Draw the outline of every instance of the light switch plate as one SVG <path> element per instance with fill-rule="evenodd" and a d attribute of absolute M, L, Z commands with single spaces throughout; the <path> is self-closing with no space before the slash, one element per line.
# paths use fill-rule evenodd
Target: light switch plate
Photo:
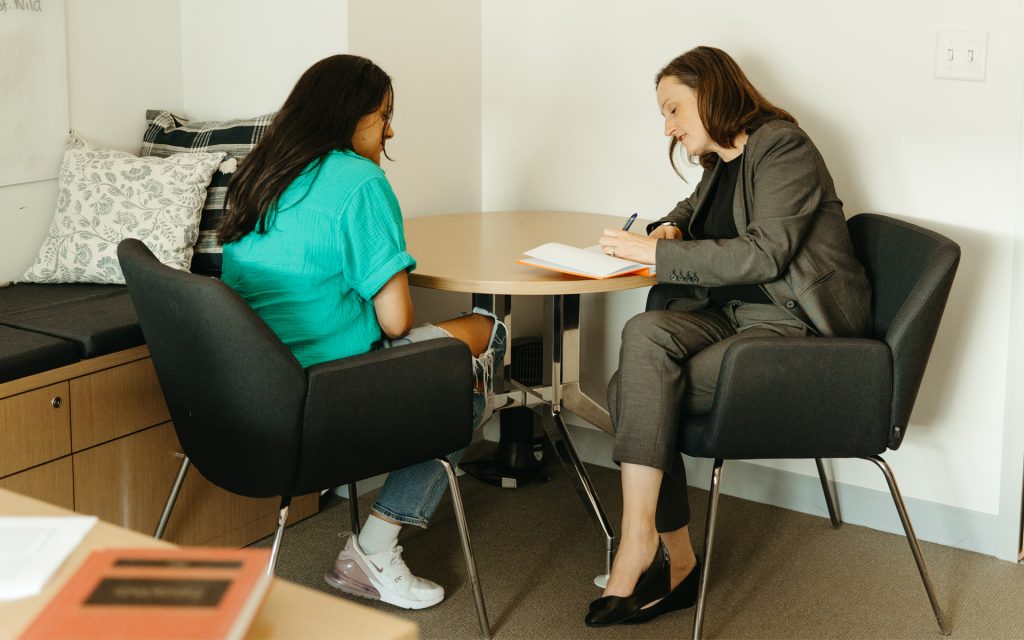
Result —
<path fill-rule="evenodd" d="M 986 72 L 988 31 L 939 29 L 937 33 L 935 49 L 935 78 L 977 81 L 984 81 Z"/>

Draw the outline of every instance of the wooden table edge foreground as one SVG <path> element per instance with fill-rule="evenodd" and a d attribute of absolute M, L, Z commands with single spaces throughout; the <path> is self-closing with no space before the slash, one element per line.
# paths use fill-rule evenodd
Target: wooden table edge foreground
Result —
<path fill-rule="evenodd" d="M 415 623 L 275 577 L 267 596 L 246 636 L 250 638 L 312 638 L 414 640 L 420 638 L 418 627 Z M 99 520 L 80 544 L 51 578 L 41 594 L 28 598 L 0 602 L 0 638 L 16 638 L 82 563 L 92 549 L 107 547 L 159 548 L 176 546 Z M 0 516 L 59 516 L 80 515 L 64 509 L 0 488 Z"/>

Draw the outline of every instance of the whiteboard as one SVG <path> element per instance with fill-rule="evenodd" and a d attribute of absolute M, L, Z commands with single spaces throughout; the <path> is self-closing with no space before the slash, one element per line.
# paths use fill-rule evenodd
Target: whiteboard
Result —
<path fill-rule="evenodd" d="M 0 186 L 53 178 L 57 176 L 63 154 L 69 123 L 68 90 L 64 0 L 0 0 Z"/>

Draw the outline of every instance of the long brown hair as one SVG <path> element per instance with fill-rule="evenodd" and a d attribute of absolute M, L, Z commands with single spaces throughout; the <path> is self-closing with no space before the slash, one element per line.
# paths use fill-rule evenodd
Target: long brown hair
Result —
<path fill-rule="evenodd" d="M 751 133 L 764 123 L 774 119 L 784 120 L 797 124 L 796 119 L 791 114 L 767 101 L 752 84 L 731 56 L 722 50 L 706 46 L 699 46 L 673 59 L 657 75 L 655 81 L 656 87 L 664 77 L 670 76 L 694 90 L 697 99 L 698 111 L 701 121 L 710 139 L 726 149 L 731 148 L 737 136 L 742 132 Z M 712 168 L 717 160 L 717 154 L 710 152 L 700 156 L 700 165 L 706 169 Z M 675 151 L 679 140 L 672 138 L 669 147 L 669 157 L 674 169 L 679 173 L 675 160 Z"/>
<path fill-rule="evenodd" d="M 301 76 L 262 139 L 244 159 L 233 176 L 226 196 L 229 209 L 218 230 L 220 243 L 233 242 L 253 231 L 266 233 L 268 214 L 283 192 L 311 163 L 320 162 L 330 151 L 352 149 L 352 141 L 359 119 L 378 110 L 386 97 L 390 100 L 385 116 L 384 144 L 391 116 L 394 97 L 391 77 L 369 59 L 352 55 L 333 55 L 317 62 Z"/>

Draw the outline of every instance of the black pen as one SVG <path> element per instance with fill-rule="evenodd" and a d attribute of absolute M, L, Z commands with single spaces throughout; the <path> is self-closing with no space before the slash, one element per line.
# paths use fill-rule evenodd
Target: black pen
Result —
<path fill-rule="evenodd" d="M 635 211 L 627 220 L 622 228 L 624 231 L 628 231 L 633 223 L 636 219 L 638 215 Z"/>

